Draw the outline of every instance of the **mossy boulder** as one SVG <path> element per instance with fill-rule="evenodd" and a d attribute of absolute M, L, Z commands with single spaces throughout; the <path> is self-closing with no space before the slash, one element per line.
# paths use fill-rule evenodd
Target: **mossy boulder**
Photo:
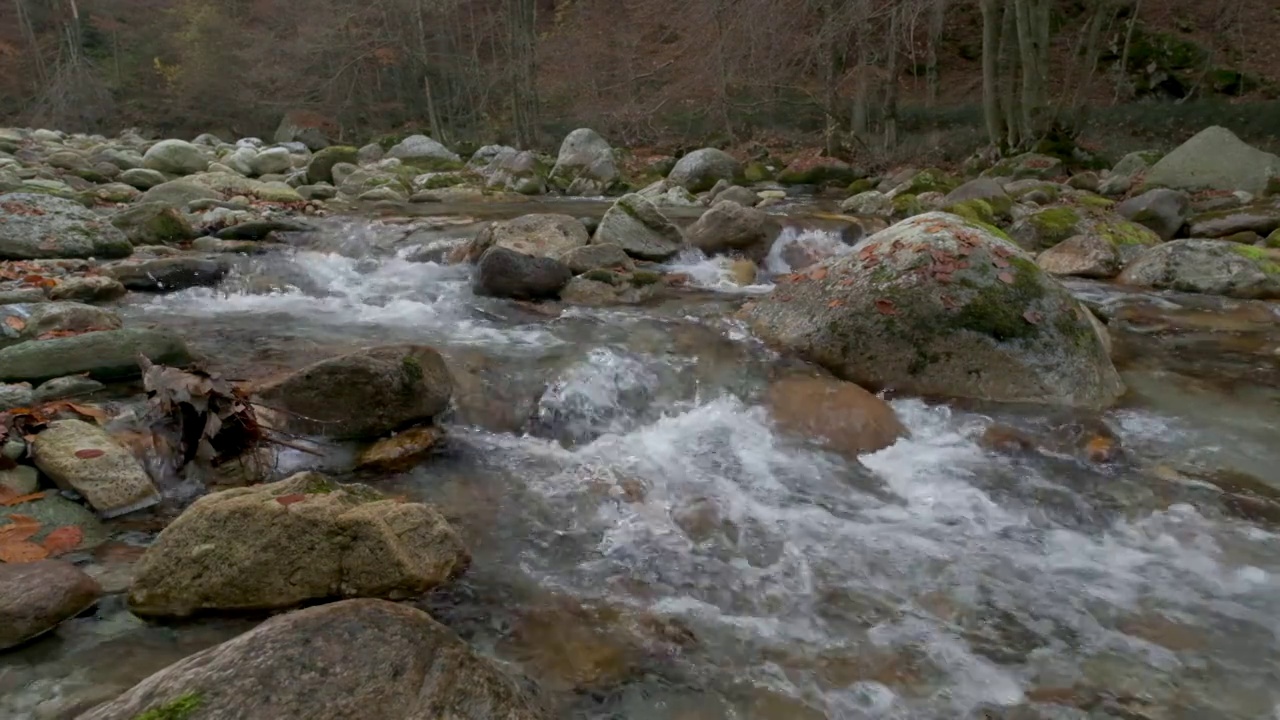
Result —
<path fill-rule="evenodd" d="M 750 184 L 765 182 L 773 178 L 773 174 L 763 162 L 754 161 L 747 164 L 743 170 L 743 181 Z"/>
<path fill-rule="evenodd" d="M 917 395 L 1101 408 L 1112 404 L 1124 391 L 1092 316 L 1071 294 L 1015 245 L 953 214 L 934 212 L 903 221 L 860 242 L 852 253 L 826 262 L 785 284 L 741 313 L 754 332 L 771 345 L 797 354 L 845 379 L 874 390 L 889 388 Z"/>
<path fill-rule="evenodd" d="M 858 215 L 881 217 L 888 217 L 894 210 L 894 199 L 878 190 L 865 190 L 847 198 L 839 204 L 841 212 Z"/>
<path fill-rule="evenodd" d="M 352 146 L 331 146 L 322 149 L 312 155 L 307 165 L 306 172 L 306 180 L 308 184 L 314 184 L 322 182 L 333 183 L 332 169 L 335 164 L 342 163 L 358 164 L 358 149 Z"/>
<path fill-rule="evenodd" d="M 1116 206 L 1116 212 L 1123 217 L 1146 226 L 1155 232 L 1163 240 L 1172 240 L 1185 224 L 1191 213 L 1190 201 L 1185 192 L 1166 189 L 1155 189 L 1129 199 Z"/>
<path fill-rule="evenodd" d="M 983 177 L 998 177 L 1018 179 L 1034 178 L 1039 179 L 1050 179 L 1063 174 L 1064 168 L 1062 160 L 1051 156 L 1034 153 L 1027 153 L 1010 158 L 1005 158 L 981 173 Z"/>
<path fill-rule="evenodd" d="M 859 173 L 847 163 L 833 158 L 820 157 L 800 160 L 792 163 L 778 174 L 777 181 L 784 185 L 796 185 L 833 186 L 843 187 L 859 178 Z"/>
<path fill-rule="evenodd" d="M 920 195 L 927 192 L 937 192 L 947 194 L 959 187 L 960 183 L 957 179 L 939 170 L 933 169 L 925 169 L 917 173 L 909 180 L 894 191 L 898 194 L 905 194 Z"/>
<path fill-rule="evenodd" d="M 232 718 L 286 720 L 372 720 L 376 718 L 474 720 L 540 720 L 550 717 L 511 677 L 422 610 L 384 600 L 356 599 L 330 603 L 274 617 L 247 632 L 163 668 L 117 697 L 81 715 L 79 720 L 205 720 Z"/>
<path fill-rule="evenodd" d="M 980 177 L 969 181 L 950 191 L 943 200 L 943 206 L 950 212 L 967 217 L 974 216 L 993 225 L 997 219 L 1009 220 L 1014 201 L 999 182 L 991 178 Z"/>
<path fill-rule="evenodd" d="M 703 192 L 711 189 L 720 180 L 732 183 L 742 175 L 742 167 L 738 160 L 724 151 L 714 148 L 703 148 L 687 154 L 679 159 L 666 179 L 671 183 L 680 186 L 694 193 Z"/>
<path fill-rule="evenodd" d="M 1269 234 L 1263 241 L 1264 246 L 1268 248 L 1275 248 L 1280 249 L 1280 229 L 1277 230 Z"/>
<path fill-rule="evenodd" d="M 1147 227 L 1128 220 L 1112 212 L 1098 208 L 1061 205 L 1042 209 L 1016 222 L 1010 229 L 1009 234 L 1023 248 L 1035 252 L 1046 250 L 1076 235 L 1096 235 L 1116 246 L 1150 246 L 1160 242 L 1160 237 Z"/>
<path fill-rule="evenodd" d="M 1209 294 L 1248 299 L 1280 299 L 1280 250 L 1244 245 L 1222 240 L 1200 239 L 1180 239 L 1147 249 L 1127 266 L 1117 279 L 1124 284 L 1185 292 Z"/>
<path fill-rule="evenodd" d="M 671 258 L 678 253 L 683 242 L 682 232 L 650 202 L 642 196 L 633 193 L 623 196 L 605 213 L 592 239 L 592 243 L 620 246 L 629 256 L 642 260 L 661 262 Z"/>
<path fill-rule="evenodd" d="M 134 205 L 111 216 L 110 220 L 113 225 L 122 231 L 134 246 L 159 245 L 184 242 L 194 238 L 196 233 L 187 217 L 177 209 L 160 202 L 149 202 Z"/>
<path fill-rule="evenodd" d="M 892 195 L 891 202 L 892 211 L 891 215 L 893 219 L 898 220 L 904 219 L 924 213 L 926 209 L 918 196 L 910 193 Z"/>
<path fill-rule="evenodd" d="M 308 471 L 279 482 L 217 492 L 198 499 L 160 533 L 138 563 L 128 597 L 130 610 L 143 617 L 186 617 L 200 613 L 290 608 L 309 601 L 339 597 L 415 597 L 463 572 L 470 558 L 459 537 L 434 507 L 395 501 L 366 486 L 339 484 L 322 475 Z"/>

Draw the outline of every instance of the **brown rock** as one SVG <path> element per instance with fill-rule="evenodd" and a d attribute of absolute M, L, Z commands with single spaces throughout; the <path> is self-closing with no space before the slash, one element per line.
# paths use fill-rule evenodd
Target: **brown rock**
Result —
<path fill-rule="evenodd" d="M 187 720 L 322 720 L 535 720 L 546 715 L 502 671 L 470 649 L 461 639 L 420 610 L 380 600 L 349 600 L 307 609 L 272 618 L 248 632 L 178 662 L 150 676 L 114 700 L 81 715 L 79 720 L 135 720 L 140 717 L 183 718 Z"/>
<path fill-rule="evenodd" d="M 444 430 L 437 426 L 419 426 L 404 430 L 391 437 L 377 441 L 361 454 L 357 462 L 357 469 L 390 473 L 406 471 L 419 463 L 434 450 L 438 447 L 445 437 Z"/>
<path fill-rule="evenodd" d="M 61 560 L 44 560 L 36 562 L 15 564 L 0 564 L 0 650 L 10 648 L 51 630 L 61 622 L 77 615 L 93 605 L 102 594 L 102 589 L 96 582 L 73 565 Z"/>
<path fill-rule="evenodd" d="M 768 391 L 768 404 L 775 420 L 789 433 L 823 442 L 837 452 L 849 455 L 874 452 L 889 446 L 908 433 L 891 407 L 877 396 L 852 383 L 820 377 L 790 377 L 774 383 Z"/>

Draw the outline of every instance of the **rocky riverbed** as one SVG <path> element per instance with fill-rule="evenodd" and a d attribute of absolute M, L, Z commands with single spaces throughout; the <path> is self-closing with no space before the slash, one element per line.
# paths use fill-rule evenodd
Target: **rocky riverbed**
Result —
<path fill-rule="evenodd" d="M 0 433 L 0 716 L 43 719 L 358 718 L 1258 718 L 1276 713 L 1280 489 L 1274 431 L 1280 417 L 1278 199 L 1272 160 L 1213 128 L 1169 155 L 1127 157 L 1109 171 L 1068 173 L 1060 159 L 1026 155 L 959 177 L 928 167 L 868 178 L 832 161 L 769 170 L 710 149 L 685 155 L 661 177 L 624 178 L 606 141 L 587 129 L 570 134 L 555 159 L 492 145 L 467 159 L 420 135 L 387 149 L 143 140 L 0 129 Z"/>

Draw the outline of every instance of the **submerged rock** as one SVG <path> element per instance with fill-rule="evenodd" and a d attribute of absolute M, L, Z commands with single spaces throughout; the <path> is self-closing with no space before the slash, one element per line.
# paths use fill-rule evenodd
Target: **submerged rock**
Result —
<path fill-rule="evenodd" d="M 226 275 L 231 266 L 225 259 L 213 256 L 183 255 L 179 256 L 129 260 L 105 266 L 103 272 L 131 290 L 150 292 L 171 292 L 196 287 L 217 285 Z"/>
<path fill-rule="evenodd" d="M 391 473 L 405 471 L 415 466 L 437 449 L 444 440 L 445 434 L 442 428 L 431 425 L 409 428 L 390 437 L 379 440 L 361 453 L 357 461 L 357 469 Z"/>
<path fill-rule="evenodd" d="M 99 216 L 76 202 L 48 195 L 29 193 L 0 194 L 0 260 L 18 260 L 52 258 L 116 258 L 128 256 L 132 251 L 132 246 L 125 235 Z"/>
<path fill-rule="evenodd" d="M 659 262 L 665 261 L 678 253 L 683 239 L 680 230 L 650 202 L 642 196 L 633 193 L 623 196 L 605 213 L 591 241 L 594 244 L 608 244 L 621 247 L 627 254 L 638 259 Z"/>
<path fill-rule="evenodd" d="M 78 420 L 57 420 L 37 435 L 31 447 L 36 466 L 62 489 L 76 492 L 104 517 L 108 518 L 156 505 L 161 496 L 139 461 L 97 425 Z"/>
<path fill-rule="evenodd" d="M 789 377 L 776 382 L 770 386 L 767 397 L 770 413 L 782 429 L 801 438 L 817 441 L 840 453 L 852 456 L 878 451 L 893 444 L 908 433 L 893 410 L 884 400 L 852 383 L 822 377 Z"/>
<path fill-rule="evenodd" d="M 0 563 L 0 650 L 11 648 L 52 630 L 60 623 L 81 613 L 94 605 L 103 592 L 98 583 L 72 564 L 61 560 L 42 560 L 36 562 L 12 564 Z"/>
<path fill-rule="evenodd" d="M 81 543 L 72 550 L 86 551 L 93 549 L 104 542 L 110 534 L 101 521 L 85 506 L 67 499 L 56 493 L 49 492 L 36 499 L 8 506 L 0 506 L 0 528 L 10 523 L 12 516 L 20 515 L 34 519 L 40 524 L 39 530 L 29 539 L 33 542 L 40 543 L 52 532 L 60 527 L 73 526 L 80 529 L 82 533 Z"/>
<path fill-rule="evenodd" d="M 246 633 L 180 661 L 148 677 L 116 699 L 85 713 L 78 720 L 137 720 L 143 717 L 179 719 L 175 707 L 194 720 L 205 718 L 257 718 L 277 720 L 367 720 L 372 716 L 422 720 L 540 720 L 546 716 L 522 690 L 490 661 L 479 656 L 461 639 L 420 610 L 381 600 L 340 601 L 272 618 Z"/>
<path fill-rule="evenodd" d="M 827 368 L 842 378 L 873 389 L 887 388 L 928 396 L 963 397 L 995 401 L 1106 407 L 1122 394 L 1123 386 L 1088 311 L 1017 246 L 982 227 L 946 213 L 929 213 L 897 224 L 860 242 L 853 253 L 827 262 L 781 286 L 742 313 L 753 330 L 766 341 Z"/>
<path fill-rule="evenodd" d="M 1280 299 L 1280 252 L 1231 242 L 1226 240 L 1180 239 L 1148 249 L 1129 264 L 1117 279 L 1124 284 L 1250 299 Z"/>
<path fill-rule="evenodd" d="M 222 491 L 201 497 L 163 530 L 139 561 L 128 599 L 131 611 L 145 617 L 184 617 L 203 612 L 282 609 L 319 599 L 362 597 L 408 598 L 418 596 L 464 572 L 470 558 L 459 537 L 434 507 L 389 499 L 368 486 L 339 484 L 322 475 L 308 472 L 274 483 Z"/>
<path fill-rule="evenodd" d="M 282 412 L 281 421 L 293 432 L 345 439 L 374 438 L 405 426 L 430 420 L 447 409 L 454 384 L 443 359 L 433 348 L 414 345 L 396 345 L 371 348 L 317 362 L 260 388 L 257 393 L 267 406 Z"/>
<path fill-rule="evenodd" d="M 115 330 L 87 333 L 70 337 L 30 341 L 0 350 L 0 381 L 23 381 L 38 382 L 68 375 L 87 374 L 96 380 L 111 381 L 138 377 L 141 373 L 138 364 L 139 353 L 154 362 L 172 365 L 185 365 L 192 361 L 191 353 L 181 339 L 165 331 L 135 328 Z"/>
<path fill-rule="evenodd" d="M 473 275 L 472 287 L 475 294 L 498 297 L 527 300 L 538 300 L 556 297 L 574 275 L 564 263 L 549 257 L 529 255 L 500 246 L 495 246 L 486 251 L 479 261 Z"/>

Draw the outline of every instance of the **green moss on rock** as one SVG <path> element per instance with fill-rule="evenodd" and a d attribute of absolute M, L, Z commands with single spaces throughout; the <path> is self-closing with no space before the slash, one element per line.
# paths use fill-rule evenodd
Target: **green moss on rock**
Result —
<path fill-rule="evenodd" d="M 987 335 L 999 341 L 1004 341 L 1034 337 L 1040 332 L 1038 326 L 1028 322 L 1023 313 L 1029 305 L 1043 297 L 1044 291 L 1038 276 L 1039 270 L 1035 263 L 1023 257 L 1009 257 L 1010 271 L 1015 279 L 1011 286 L 993 283 L 975 288 L 975 296 L 955 315 L 954 322 L 957 327 Z"/>
<path fill-rule="evenodd" d="M 1140 245 L 1151 245 L 1159 238 L 1154 238 L 1152 231 L 1140 224 L 1126 220 L 1117 220 L 1099 222 L 1096 229 L 1099 235 L 1115 246 Z"/>
<path fill-rule="evenodd" d="M 186 693 L 163 705 L 148 710 L 135 716 L 132 720 L 187 720 L 198 710 L 202 703 L 202 697 L 197 693 Z"/>
<path fill-rule="evenodd" d="M 984 199 L 973 199 L 966 201 L 952 204 L 944 208 L 945 212 L 952 213 L 972 222 L 982 223 L 986 225 L 994 225 L 996 221 L 996 213 L 990 202 Z"/>
<path fill-rule="evenodd" d="M 1264 240 L 1264 245 L 1269 248 L 1280 248 L 1280 229 L 1275 230 Z"/>
<path fill-rule="evenodd" d="M 1028 220 L 1042 236 L 1049 238 L 1064 239 L 1073 234 L 1081 219 L 1079 214 L 1074 208 L 1066 207 L 1057 207 L 1044 209 L 1030 216 Z"/>
<path fill-rule="evenodd" d="M 876 189 L 877 185 L 876 181 L 870 178 L 863 178 L 854 181 L 847 186 L 847 192 L 851 195 L 855 195 Z"/>
<path fill-rule="evenodd" d="M 746 183 L 758 183 L 770 180 L 772 176 L 767 166 L 763 163 L 758 161 L 754 161 L 746 165 L 743 171 L 743 178 Z"/>
<path fill-rule="evenodd" d="M 655 271 L 645 270 L 635 270 L 631 275 L 629 279 L 632 286 L 641 287 L 655 284 L 661 281 L 661 274 Z"/>
<path fill-rule="evenodd" d="M 1231 242 L 1230 247 L 1233 251 L 1242 256 L 1251 260 L 1264 272 L 1268 274 L 1280 275 L 1280 265 L 1275 262 L 1272 255 L 1264 249 L 1250 245 L 1245 245 Z"/>
<path fill-rule="evenodd" d="M 1079 195 L 1075 198 L 1076 202 L 1083 206 L 1102 209 L 1110 209 L 1116 205 L 1116 201 L 1091 193 Z"/>
<path fill-rule="evenodd" d="M 916 195 L 904 193 L 894 196 L 892 200 L 893 216 L 899 218 L 905 218 L 920 214 L 924 212 L 923 206 Z"/>

